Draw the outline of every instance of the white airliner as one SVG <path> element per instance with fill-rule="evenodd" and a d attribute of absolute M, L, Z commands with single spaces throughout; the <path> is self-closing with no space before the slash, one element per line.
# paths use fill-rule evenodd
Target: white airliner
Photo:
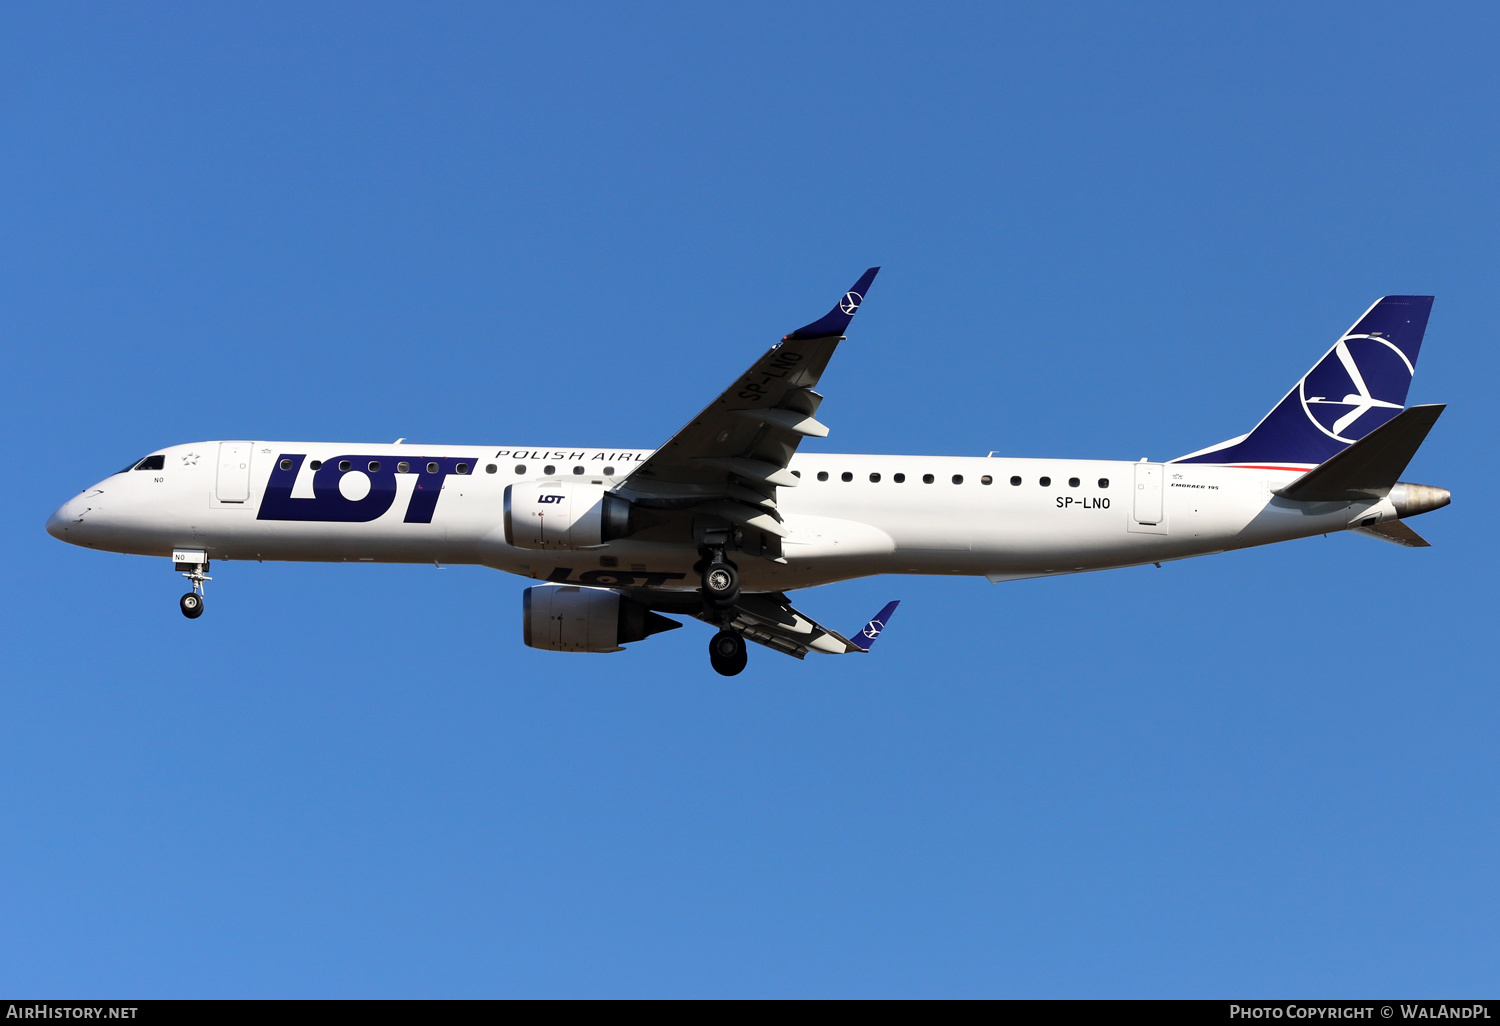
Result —
<path fill-rule="evenodd" d="M 730 676 L 745 668 L 747 639 L 792 656 L 867 652 L 897 606 L 893 601 L 848 638 L 794 610 L 786 594 L 799 588 L 877 574 L 973 574 L 997 582 L 1174 560 L 1348 529 L 1413 547 L 1427 544 L 1400 519 L 1447 505 L 1448 490 L 1397 481 L 1444 407 L 1404 406 L 1433 298 L 1388 296 L 1375 303 L 1251 433 L 1166 463 L 984 457 L 798 453 L 802 439 L 825 437 L 816 385 L 879 269 L 870 268 L 826 316 L 784 337 L 660 449 L 210 441 L 173 446 L 137 461 L 65 503 L 46 524 L 53 537 L 85 547 L 172 559 L 194 588 L 179 601 L 184 616 L 198 617 L 211 560 L 288 560 L 479 564 L 541 581 L 523 595 L 524 642 L 552 651 L 609 652 L 681 624 L 660 614 L 695 617 L 719 628 L 709 645 L 713 669 Z"/>

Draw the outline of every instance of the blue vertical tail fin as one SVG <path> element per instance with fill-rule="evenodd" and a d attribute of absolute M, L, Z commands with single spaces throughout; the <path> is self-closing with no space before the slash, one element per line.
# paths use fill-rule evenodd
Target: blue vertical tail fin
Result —
<path fill-rule="evenodd" d="M 1318 465 L 1396 416 L 1404 407 L 1433 302 L 1432 296 L 1388 296 L 1377 301 L 1249 434 L 1171 461 L 1301 469 Z"/>

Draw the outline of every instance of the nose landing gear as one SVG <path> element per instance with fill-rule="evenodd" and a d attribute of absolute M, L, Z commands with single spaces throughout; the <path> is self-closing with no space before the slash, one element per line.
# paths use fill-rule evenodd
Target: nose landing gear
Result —
<path fill-rule="evenodd" d="M 736 631 L 726 629 L 721 631 L 711 639 L 709 648 L 711 664 L 716 673 L 726 676 L 735 676 L 745 669 L 748 660 L 745 639 Z"/>
<path fill-rule="evenodd" d="M 175 562 L 176 569 L 184 571 L 182 575 L 190 580 L 193 590 L 182 596 L 179 603 L 182 614 L 189 619 L 195 619 L 202 615 L 204 607 L 204 582 L 212 579 L 206 574 L 210 564 L 206 559 L 201 562 Z"/>

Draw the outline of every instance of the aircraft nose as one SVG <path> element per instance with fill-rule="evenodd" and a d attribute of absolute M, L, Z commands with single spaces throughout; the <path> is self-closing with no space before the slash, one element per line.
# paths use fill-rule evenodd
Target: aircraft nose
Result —
<path fill-rule="evenodd" d="M 97 514 L 98 490 L 94 489 L 74 497 L 57 509 L 48 519 L 45 526 L 48 534 L 60 540 L 76 544 L 82 543 L 85 530 L 84 518 L 91 514 Z"/>
<path fill-rule="evenodd" d="M 67 540 L 67 530 L 69 509 L 72 504 L 70 500 L 51 514 L 46 523 L 46 530 L 48 534 L 60 540 Z"/>

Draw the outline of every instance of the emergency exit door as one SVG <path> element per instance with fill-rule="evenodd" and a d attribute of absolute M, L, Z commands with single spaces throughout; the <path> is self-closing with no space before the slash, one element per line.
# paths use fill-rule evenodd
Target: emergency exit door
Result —
<path fill-rule="evenodd" d="M 1163 522 L 1163 465 L 1137 462 L 1134 466 L 1134 494 L 1133 517 L 1137 523 L 1145 525 L 1157 525 Z"/>
<path fill-rule="evenodd" d="M 250 467 L 252 442 L 220 442 L 216 489 L 217 498 L 220 502 L 241 503 L 248 501 L 250 486 Z"/>

